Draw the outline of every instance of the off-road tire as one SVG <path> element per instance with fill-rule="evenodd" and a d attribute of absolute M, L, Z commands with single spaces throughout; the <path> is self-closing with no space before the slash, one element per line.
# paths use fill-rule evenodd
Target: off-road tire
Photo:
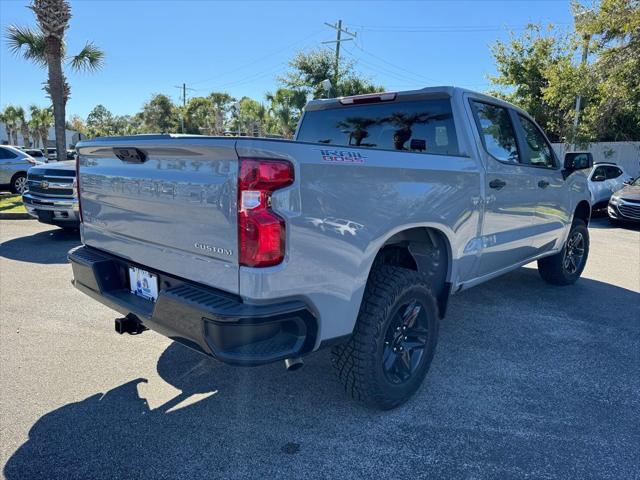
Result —
<path fill-rule="evenodd" d="M 548 283 L 563 286 L 570 285 L 576 282 L 580 276 L 586 265 L 589 251 L 589 233 L 586 225 L 583 220 L 576 219 L 573 223 L 566 242 L 561 251 L 554 255 L 538 260 L 538 270 L 541 277 Z M 573 271 L 567 268 L 566 260 L 570 249 L 570 243 L 577 234 L 582 237 L 583 253 L 580 259 L 580 262 Z"/>
<path fill-rule="evenodd" d="M 353 334 L 347 342 L 332 349 L 332 362 L 347 393 L 353 398 L 376 408 L 386 410 L 394 408 L 406 402 L 420 386 L 431 364 L 437 342 L 438 328 L 438 307 L 430 287 L 428 277 L 415 271 L 397 267 L 381 265 L 374 267 L 369 278 Z M 420 310 L 420 323 L 427 334 L 423 336 L 425 345 L 414 370 L 402 384 L 394 384 L 387 376 L 383 362 L 385 350 L 385 338 L 391 326 L 396 324 L 401 308 L 413 301 L 412 305 L 420 305 L 425 311 Z"/>

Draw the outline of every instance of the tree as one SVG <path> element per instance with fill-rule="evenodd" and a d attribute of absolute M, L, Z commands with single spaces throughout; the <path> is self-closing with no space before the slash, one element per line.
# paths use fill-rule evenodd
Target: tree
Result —
<path fill-rule="evenodd" d="M 593 51 L 597 56 L 592 66 L 594 80 L 592 99 L 585 107 L 582 119 L 581 135 L 588 140 L 595 139 L 602 141 L 619 141 L 640 140 L 640 2 L 636 0 L 602 0 L 597 10 L 580 25 L 582 34 L 595 36 Z M 580 4 L 573 7 L 580 10 Z"/>
<path fill-rule="evenodd" d="M 539 25 L 530 24 L 519 38 L 512 34 L 509 42 L 496 41 L 491 47 L 491 52 L 494 58 L 498 75 L 490 78 L 491 82 L 499 88 L 495 94 L 519 106 L 532 115 L 554 141 L 567 137 L 571 129 L 571 123 L 567 124 L 569 112 L 558 110 L 554 102 L 543 94 L 550 85 L 549 74 L 560 65 L 570 65 L 573 57 L 573 37 L 554 35 L 552 26 L 545 30 Z M 569 98 L 571 93 L 565 93 Z M 575 94 L 572 99 L 575 103 Z"/>
<path fill-rule="evenodd" d="M 52 112 L 50 107 L 48 108 L 40 108 L 34 105 L 30 105 L 30 116 L 29 127 L 34 138 L 34 142 L 39 139 L 41 148 L 46 148 L 49 130 L 54 121 Z"/>
<path fill-rule="evenodd" d="M 75 131 L 83 135 L 87 135 L 87 126 L 83 119 L 78 115 L 73 115 L 67 123 L 67 128 Z"/>
<path fill-rule="evenodd" d="M 5 128 L 9 143 L 15 145 L 18 143 L 17 136 L 19 121 L 18 112 L 15 106 L 8 105 L 4 110 L 1 115 L 0 120 L 5 124 Z"/>
<path fill-rule="evenodd" d="M 30 133 L 28 123 L 25 117 L 25 111 L 21 106 L 16 109 L 16 114 L 18 122 L 18 128 L 23 138 L 23 144 L 26 148 L 31 146 L 30 137 Z"/>
<path fill-rule="evenodd" d="M 87 136 L 91 138 L 114 135 L 116 134 L 115 130 L 113 127 L 113 122 L 114 118 L 112 114 L 107 108 L 100 104 L 93 108 L 92 111 L 88 114 L 86 122 L 87 132 Z"/>
<path fill-rule="evenodd" d="M 234 112 L 229 122 L 229 128 L 232 132 L 252 136 L 256 135 L 261 137 L 266 131 L 266 126 L 268 122 L 268 113 L 266 108 L 260 103 L 248 97 L 243 97 L 238 103 L 238 109 L 234 109 Z"/>
<path fill-rule="evenodd" d="M 578 3 L 573 4 L 577 31 L 556 34 L 550 29 L 543 31 L 539 25 L 530 25 L 520 37 L 513 36 L 509 42 L 496 42 L 492 47 L 498 75 L 490 79 L 499 87 L 498 94 L 531 113 L 553 140 L 573 143 L 573 127 L 577 95 L 581 97 L 580 121 L 575 140 L 578 144 L 599 141 L 640 140 L 640 24 L 640 2 L 636 0 L 602 0 L 594 11 L 586 9 Z M 591 56 L 591 62 L 577 64 L 580 54 L 585 44 Z"/>
<path fill-rule="evenodd" d="M 142 121 L 142 130 L 146 133 L 174 133 L 178 131 L 178 127 L 180 123 L 179 118 L 179 113 L 172 101 L 167 95 L 161 94 L 154 94 L 150 100 L 144 104 L 142 111 L 140 112 Z"/>
<path fill-rule="evenodd" d="M 331 80 L 335 78 L 335 56 L 326 50 L 313 50 L 309 52 L 299 52 L 289 63 L 291 70 L 280 80 L 287 88 L 313 94 L 313 98 L 322 98 L 327 96 L 320 83 L 324 80 Z M 383 87 L 377 86 L 356 73 L 354 69 L 354 63 L 341 58 L 338 67 L 338 80 L 333 82 L 333 96 L 340 96 L 354 95 L 379 91 L 384 91 Z"/>
<path fill-rule="evenodd" d="M 229 120 L 229 117 L 232 104 L 237 100 L 226 92 L 212 92 L 208 97 L 213 103 L 216 109 L 215 114 L 215 134 L 220 135 L 224 133 L 226 124 Z"/>
<path fill-rule="evenodd" d="M 217 107 L 210 97 L 193 97 L 187 102 L 185 110 L 185 127 L 186 133 L 195 134 L 215 135 L 221 133 L 217 131 L 216 124 L 216 119 Z"/>
<path fill-rule="evenodd" d="M 45 88 L 52 101 L 55 126 L 56 147 L 58 158 L 66 158 L 65 112 L 66 102 L 69 96 L 70 89 L 63 71 L 63 62 L 67 62 L 70 67 L 75 70 L 97 70 L 103 65 L 104 53 L 91 42 L 87 42 L 84 47 L 76 56 L 65 57 L 65 36 L 71 16 L 71 10 L 68 0 L 33 0 L 29 7 L 35 14 L 37 21 L 37 29 L 12 25 L 7 28 L 7 38 L 10 50 L 15 54 L 21 54 L 24 58 L 48 69 L 48 79 Z"/>
<path fill-rule="evenodd" d="M 290 138 L 295 130 L 303 109 L 306 103 L 306 95 L 304 91 L 284 88 L 280 88 L 274 93 L 267 93 L 266 98 L 270 105 L 268 111 L 271 116 L 273 121 L 270 127 L 271 133 L 280 134 L 286 138 Z"/>

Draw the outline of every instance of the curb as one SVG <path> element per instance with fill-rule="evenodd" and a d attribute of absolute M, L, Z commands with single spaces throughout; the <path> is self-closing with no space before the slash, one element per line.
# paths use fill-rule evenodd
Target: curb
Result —
<path fill-rule="evenodd" d="M 22 220 L 31 219 L 35 220 L 36 219 L 27 213 L 13 212 L 0 212 L 0 220 Z"/>

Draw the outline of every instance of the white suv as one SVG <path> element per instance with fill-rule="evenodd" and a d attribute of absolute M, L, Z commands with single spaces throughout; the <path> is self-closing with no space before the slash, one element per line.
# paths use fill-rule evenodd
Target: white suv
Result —
<path fill-rule="evenodd" d="M 622 167 L 613 163 L 595 163 L 588 177 L 588 184 L 592 199 L 592 209 L 594 210 L 606 207 L 612 194 L 618 190 L 624 187 L 626 181 L 630 180 L 632 177 L 623 171 Z"/>

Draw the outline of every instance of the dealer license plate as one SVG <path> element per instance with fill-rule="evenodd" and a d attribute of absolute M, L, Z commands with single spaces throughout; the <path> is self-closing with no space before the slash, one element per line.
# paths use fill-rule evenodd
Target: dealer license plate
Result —
<path fill-rule="evenodd" d="M 139 268 L 135 267 L 129 267 L 130 290 L 133 294 L 154 302 L 156 301 L 158 294 L 158 285 L 157 276 Z"/>

